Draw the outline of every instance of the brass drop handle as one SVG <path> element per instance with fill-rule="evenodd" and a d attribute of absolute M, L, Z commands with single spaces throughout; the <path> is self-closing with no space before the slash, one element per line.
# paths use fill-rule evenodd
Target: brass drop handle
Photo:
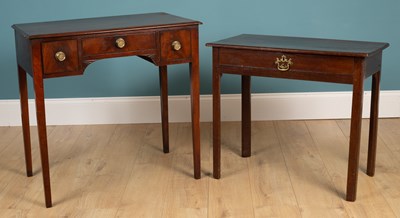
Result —
<path fill-rule="evenodd" d="M 125 47 L 126 43 L 124 39 L 123 38 L 120 38 L 116 39 L 115 43 L 117 47 L 122 49 L 123 48 Z"/>
<path fill-rule="evenodd" d="M 290 57 L 288 60 L 287 57 L 285 55 L 281 55 L 283 56 L 279 59 L 280 58 L 276 58 L 275 64 L 277 65 L 277 69 L 280 71 L 287 71 L 289 70 L 291 65 L 293 65 L 293 63 Z"/>
<path fill-rule="evenodd" d="M 179 51 L 182 47 L 181 43 L 178 41 L 173 41 L 172 44 L 173 49 L 177 51 Z"/>
<path fill-rule="evenodd" d="M 62 62 L 66 60 L 66 54 L 64 52 L 60 51 L 58 51 L 57 53 L 56 51 L 55 58 L 60 62 Z"/>

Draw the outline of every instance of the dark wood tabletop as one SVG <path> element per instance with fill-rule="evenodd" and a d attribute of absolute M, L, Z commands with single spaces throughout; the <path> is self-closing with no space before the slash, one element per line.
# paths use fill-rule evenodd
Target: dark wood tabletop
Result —
<path fill-rule="evenodd" d="M 32 23 L 16 24 L 12 26 L 17 32 L 19 32 L 27 38 L 31 39 L 73 35 L 80 34 L 84 35 L 91 34 L 113 32 L 113 33 L 133 30 L 146 29 L 165 27 L 173 27 L 178 25 L 181 26 L 185 24 L 190 25 L 197 24 L 201 24 L 201 22 L 184 18 L 166 13 L 162 12 L 157 13 L 137 14 L 131 15 L 115 16 L 95 18 L 91 18 L 68 20 L 45 22 Z"/>
<path fill-rule="evenodd" d="M 343 56 L 366 57 L 376 52 L 379 52 L 388 47 L 388 43 L 343 40 L 311 38 L 293 37 L 262 35 L 244 34 L 206 44 L 206 46 L 217 47 L 251 49 L 256 50 L 275 51 L 291 53 L 317 54 L 321 54 Z"/>

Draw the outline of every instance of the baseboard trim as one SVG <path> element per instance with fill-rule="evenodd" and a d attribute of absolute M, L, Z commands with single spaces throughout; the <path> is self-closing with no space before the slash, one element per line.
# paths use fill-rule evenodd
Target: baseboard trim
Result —
<path fill-rule="evenodd" d="M 160 123 L 160 103 L 158 95 L 149 97 L 123 97 L 101 98 L 76 98 L 46 99 L 47 125 L 71 125 L 104 124 L 147 123 Z M 352 92 L 312 92 L 310 93 L 286 93 L 264 94 L 252 94 L 252 120 L 287 120 L 310 119 L 335 119 L 350 118 Z M 190 122 L 190 96 L 169 96 L 169 110 L 170 122 Z M 0 100 L 0 126 L 20 126 L 21 124 L 19 100 Z M 400 91 L 381 91 L 379 117 L 400 117 Z M 241 119 L 241 96 L 237 94 L 221 95 L 221 117 L 223 121 L 237 121 Z M 212 120 L 212 95 L 201 95 L 201 121 L 208 122 Z M 364 92 L 364 104 L 363 117 L 368 117 L 370 108 L 370 92 Z M 36 125 L 34 101 L 29 100 L 30 123 Z"/>

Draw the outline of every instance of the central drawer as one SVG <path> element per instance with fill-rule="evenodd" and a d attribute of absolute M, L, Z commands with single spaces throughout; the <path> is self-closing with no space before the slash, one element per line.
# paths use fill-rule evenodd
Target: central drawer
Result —
<path fill-rule="evenodd" d="M 154 32 L 150 33 L 146 33 L 125 35 L 108 35 L 99 37 L 87 38 L 82 39 L 82 48 L 83 56 L 91 56 L 96 55 L 117 53 L 126 52 L 142 51 L 143 50 L 155 49 L 156 47 L 155 33 Z"/>
<path fill-rule="evenodd" d="M 278 72 L 289 75 L 296 72 L 305 72 L 335 75 L 352 75 L 354 70 L 354 58 L 350 57 L 329 56 L 323 55 L 312 55 L 306 54 L 288 53 L 239 49 L 224 48 L 220 49 L 219 62 L 220 65 L 240 67 L 245 67 L 265 69 L 274 72 Z"/>

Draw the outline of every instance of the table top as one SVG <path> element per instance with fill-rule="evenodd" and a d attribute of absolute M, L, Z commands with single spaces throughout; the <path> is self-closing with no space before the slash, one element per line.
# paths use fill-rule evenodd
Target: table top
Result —
<path fill-rule="evenodd" d="M 367 57 L 388 47 L 389 43 L 359 41 L 337 40 L 329 39 L 309 38 L 293 37 L 281 36 L 259 35 L 244 34 L 206 44 L 206 46 L 228 48 L 250 49 L 255 50 L 261 50 L 293 53 L 316 54 L 362 57 Z"/>
<path fill-rule="evenodd" d="M 62 36 L 67 36 L 79 34 L 91 34 L 121 31 L 148 29 L 164 27 L 169 27 L 201 24 L 201 22 L 176 16 L 166 13 L 161 12 L 157 13 L 140 14 L 117 16 L 93 18 L 78 19 L 46 22 L 16 24 L 12 26 L 17 32 L 30 39 L 55 37 Z"/>

